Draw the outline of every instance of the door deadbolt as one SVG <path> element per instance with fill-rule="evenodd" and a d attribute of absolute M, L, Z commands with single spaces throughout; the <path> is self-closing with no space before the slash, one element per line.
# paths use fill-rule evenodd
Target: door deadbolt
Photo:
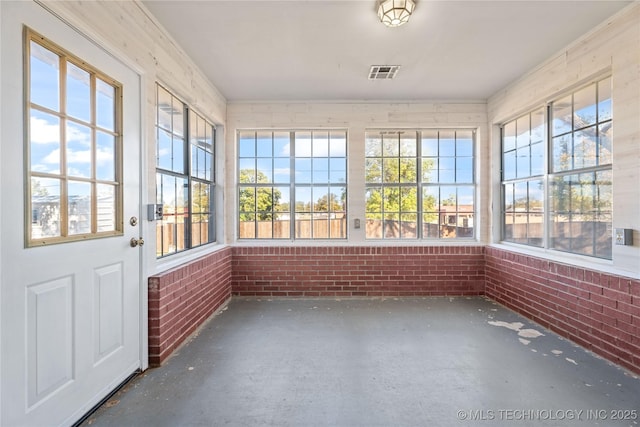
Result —
<path fill-rule="evenodd" d="M 133 238 L 131 238 L 130 242 L 130 246 L 132 247 L 143 246 L 144 244 L 144 240 L 141 236 L 139 239 Z"/>
<path fill-rule="evenodd" d="M 136 226 L 138 224 L 138 220 L 137 217 L 133 216 L 132 216 L 129 221 L 130 225 L 132 226 Z"/>

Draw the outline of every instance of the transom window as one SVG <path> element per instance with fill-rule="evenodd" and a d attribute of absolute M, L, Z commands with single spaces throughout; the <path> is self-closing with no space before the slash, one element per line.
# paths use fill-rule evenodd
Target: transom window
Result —
<path fill-rule="evenodd" d="M 474 238 L 475 197 L 474 170 L 474 147 L 475 131 L 469 130 L 367 130 L 365 138 L 365 177 L 366 239 L 429 239 Z"/>
<path fill-rule="evenodd" d="M 214 155 L 215 129 L 213 125 L 160 85 L 157 85 L 156 146 L 156 202 L 163 206 L 163 217 L 157 221 L 156 234 L 156 255 L 160 257 L 180 252 L 215 241 L 214 191 L 215 187 L 215 159 Z"/>
<path fill-rule="evenodd" d="M 502 129 L 503 159 L 503 240 L 607 259 L 611 259 L 612 243 L 612 126 L 611 78 L 605 78 L 552 102 L 545 108 L 541 108 L 505 124 Z M 545 214 L 545 200 L 548 207 Z"/>
<path fill-rule="evenodd" d="M 346 155 L 346 130 L 311 130 L 289 131 L 247 130 L 238 132 L 238 165 L 239 177 L 238 209 L 239 239 L 345 239 L 347 231 L 346 200 L 347 196 Z"/>
<path fill-rule="evenodd" d="M 27 174 L 30 183 L 27 209 L 29 215 L 27 245 L 38 245 L 122 234 L 122 196 L 120 154 L 121 150 L 121 98 L 122 88 L 119 83 L 33 31 L 27 29 L 26 38 L 27 61 L 26 73 L 28 109 Z"/>

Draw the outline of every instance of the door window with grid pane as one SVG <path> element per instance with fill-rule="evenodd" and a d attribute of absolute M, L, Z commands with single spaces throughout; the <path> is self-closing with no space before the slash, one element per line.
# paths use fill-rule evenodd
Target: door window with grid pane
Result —
<path fill-rule="evenodd" d="M 238 209 L 239 239 L 345 239 L 347 230 L 346 207 L 346 131 L 337 130 L 278 131 L 247 130 L 238 132 L 238 165 L 239 177 Z"/>
<path fill-rule="evenodd" d="M 368 130 L 365 136 L 365 177 L 366 239 L 427 239 L 474 238 L 475 199 L 474 168 L 474 131 L 468 130 Z"/>
<path fill-rule="evenodd" d="M 160 257 L 180 252 L 215 241 L 215 220 L 214 201 L 215 179 L 215 159 L 214 155 L 215 129 L 213 125 L 161 86 L 157 84 L 156 149 L 156 202 L 164 207 L 162 218 L 157 221 L 156 234 L 156 255 Z"/>
<path fill-rule="evenodd" d="M 78 58 L 34 32 L 27 30 L 27 61 L 28 138 L 27 142 L 29 191 L 27 201 L 28 223 L 27 245 L 38 245 L 122 234 L 121 137 L 122 88 L 120 84 Z"/>

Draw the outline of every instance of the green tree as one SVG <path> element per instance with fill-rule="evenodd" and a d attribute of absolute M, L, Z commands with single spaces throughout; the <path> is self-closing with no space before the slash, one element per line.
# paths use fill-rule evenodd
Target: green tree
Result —
<path fill-rule="evenodd" d="M 365 177 L 368 184 L 382 183 L 385 187 L 369 187 L 366 202 L 366 210 L 369 214 L 368 217 L 374 219 L 383 219 L 383 211 L 385 219 L 394 219 L 398 213 L 405 213 L 404 220 L 417 220 L 418 202 L 418 185 L 399 185 L 417 183 L 417 164 L 415 158 L 369 158 L 367 162 Z M 436 199 L 431 195 L 422 195 L 422 212 L 434 212 L 436 208 Z M 429 176 L 430 172 L 434 165 L 433 160 L 422 161 L 422 176 Z"/>
<path fill-rule="evenodd" d="M 555 178 L 552 195 L 552 199 L 557 211 L 569 211 L 571 202 L 569 194 L 570 190 L 570 184 L 561 177 Z M 557 151 L 556 158 L 554 162 L 553 169 L 555 171 L 562 171 L 571 169 L 571 155 L 569 143 L 567 138 L 556 138 L 557 141 L 554 141 L 554 151 Z"/>
<path fill-rule="evenodd" d="M 285 206 L 280 204 L 280 199 L 283 197 L 281 191 L 276 188 L 269 186 L 246 186 L 242 185 L 240 189 L 239 200 L 239 217 L 240 221 L 255 221 L 253 220 L 265 221 L 274 220 L 274 211 L 282 211 Z M 240 171 L 240 184 L 253 183 L 261 184 L 269 183 L 269 179 L 263 172 L 252 169 L 244 169 Z"/>
<path fill-rule="evenodd" d="M 193 214 L 207 213 L 210 212 L 210 186 L 207 184 L 198 182 L 194 182 L 192 187 L 191 209 Z"/>
<path fill-rule="evenodd" d="M 560 212 L 589 213 L 595 211 L 609 211 L 611 207 L 610 183 L 610 176 L 606 173 L 585 172 L 557 177 L 553 182 L 551 195 L 553 210 Z M 554 171 L 567 171 L 595 165 L 598 157 L 595 131 L 595 127 L 581 131 L 582 133 L 589 136 L 582 139 L 579 144 L 567 137 L 557 138 L 559 142 L 555 141 L 556 159 L 554 165 Z"/>
<path fill-rule="evenodd" d="M 404 234 L 415 235 L 420 212 L 424 213 L 422 219 L 423 223 L 429 223 L 438 224 L 437 196 L 431 192 L 427 191 L 425 186 L 422 191 L 418 183 L 427 183 L 431 181 L 435 163 L 434 158 L 417 158 L 417 149 L 418 139 L 400 132 L 396 135 L 383 134 L 379 137 L 374 137 L 367 139 L 365 150 L 366 154 L 365 179 L 368 185 L 365 204 L 367 220 L 385 221 L 385 226 L 384 234 L 399 236 Z M 418 176 L 418 161 L 420 165 L 420 176 Z"/>
<path fill-rule="evenodd" d="M 336 194 L 330 193 L 321 197 L 317 200 L 314 206 L 314 212 L 343 212 L 343 205 Z"/>

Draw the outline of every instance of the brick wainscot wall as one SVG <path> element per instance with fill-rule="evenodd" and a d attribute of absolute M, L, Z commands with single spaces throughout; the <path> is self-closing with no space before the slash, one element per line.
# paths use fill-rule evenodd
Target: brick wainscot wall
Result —
<path fill-rule="evenodd" d="M 149 362 L 150 366 L 158 366 L 167 359 L 176 348 L 220 307 L 231 298 L 231 248 L 226 248 L 171 270 L 149 277 L 148 284 Z"/>
<path fill-rule="evenodd" d="M 359 297 L 449 295 L 480 295 L 484 293 L 484 248 L 480 246 L 441 246 L 437 247 L 234 247 L 233 254 L 232 294 L 242 296 L 303 297 Z"/>
<path fill-rule="evenodd" d="M 604 273 L 491 247 L 486 247 L 486 277 L 485 294 L 490 298 L 605 358 L 640 374 L 640 281 L 616 275 Z"/>

